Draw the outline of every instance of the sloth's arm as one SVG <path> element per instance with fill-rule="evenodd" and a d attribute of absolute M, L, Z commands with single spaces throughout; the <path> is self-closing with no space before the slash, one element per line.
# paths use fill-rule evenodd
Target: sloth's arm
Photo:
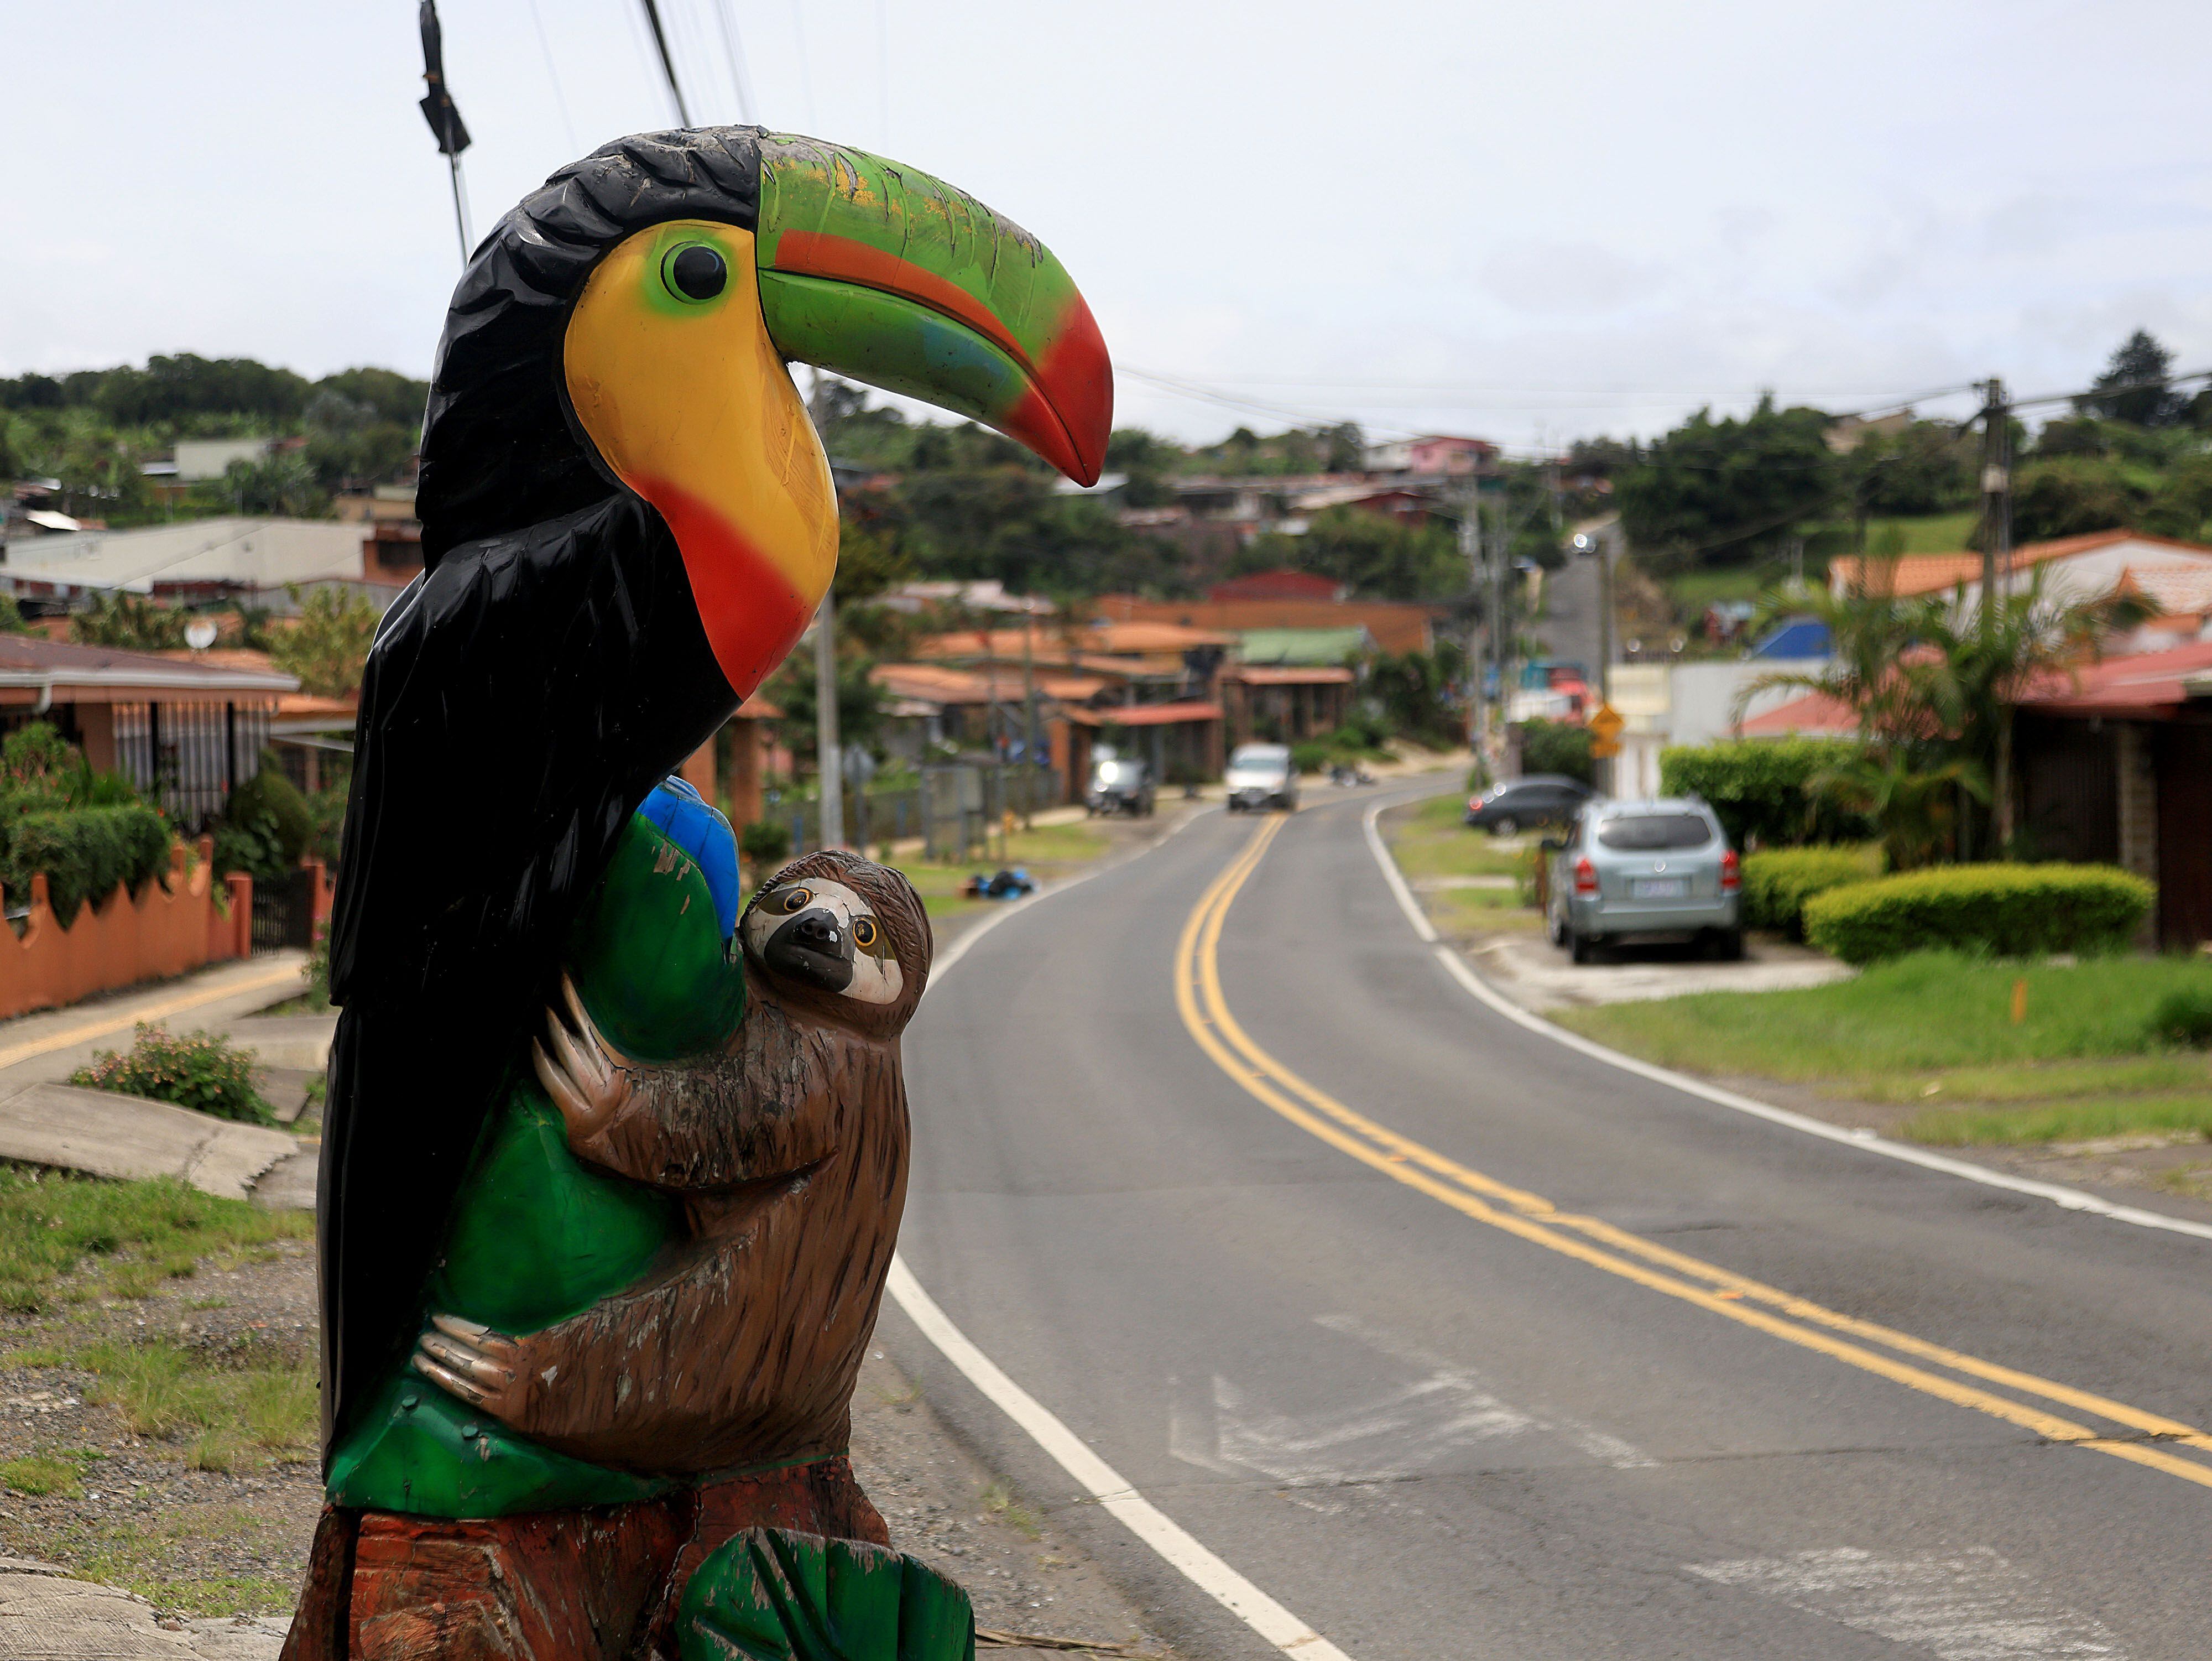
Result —
<path fill-rule="evenodd" d="M 744 1273 L 744 1261 L 767 1208 L 813 1175 L 777 1191 L 690 1201 L 696 1232 L 655 1277 L 541 1332 L 512 1336 L 441 1313 L 422 1335 L 412 1365 L 446 1390 L 525 1434 L 575 1457 L 643 1470 L 682 1474 L 836 1451 L 843 1444 L 845 1398 L 888 1260 L 841 1275 L 836 1265 L 794 1263 L 788 1276 Z M 778 1333 L 816 1331 L 830 1339 L 826 1347 L 779 1343 Z M 863 1255 L 888 1254 L 887 1239 Z"/>
<path fill-rule="evenodd" d="M 686 1195 L 738 1189 L 770 1173 L 790 1171 L 815 1156 L 799 1147 L 803 1106 L 827 1060 L 819 1045 L 810 1045 L 781 1012 L 757 1005 L 725 1050 L 666 1066 L 641 1062 L 623 1056 L 599 1032 L 569 980 L 563 977 L 563 1008 L 548 1009 L 545 1036 L 532 1043 L 533 1070 L 566 1122 L 569 1147 L 580 1159 L 623 1177 Z"/>

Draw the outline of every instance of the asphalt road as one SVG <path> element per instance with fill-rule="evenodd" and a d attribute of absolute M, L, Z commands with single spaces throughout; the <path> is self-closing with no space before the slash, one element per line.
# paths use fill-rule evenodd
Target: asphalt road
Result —
<path fill-rule="evenodd" d="M 1542 642 L 1548 655 L 1581 663 L 1593 678 L 1597 675 L 1602 654 L 1600 560 L 1595 556 L 1572 554 L 1559 570 L 1547 574 L 1545 616 L 1529 624 L 1529 629 Z"/>
<path fill-rule="evenodd" d="M 1486 1010 L 1449 977 L 1400 913 L 1360 834 L 1361 797 L 1285 819 L 1218 917 L 1218 1006 L 1204 1002 L 1205 932 L 1186 923 L 1269 821 L 1207 814 L 1148 854 L 1004 919 L 930 994 L 907 1040 L 917 1152 L 902 1251 L 921 1284 L 969 1337 L 1169 1516 L 1354 1659 L 1596 1658 L 2203 1658 L 2212 1653 L 2212 1451 L 2112 1421 L 2212 1422 L 2212 1245 L 2081 1215 L 1774 1127 L 1581 1056 Z M 1188 1656 L 1258 1657 L 1276 1652 L 1124 1530 L 888 1305 L 881 1341 L 986 1457 L 1093 1549 Z M 1178 946 L 1198 954 L 1182 1003 L 1238 1076 L 1208 1053 L 1177 999 Z M 1274 1074 L 1224 1047 L 1231 1022 Z"/>

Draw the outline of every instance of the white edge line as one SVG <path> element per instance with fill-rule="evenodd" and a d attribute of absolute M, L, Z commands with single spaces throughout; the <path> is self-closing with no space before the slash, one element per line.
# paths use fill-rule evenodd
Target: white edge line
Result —
<path fill-rule="evenodd" d="M 1615 1068 L 1727 1108 L 1825 1140 L 1996 1189 L 2048 1201 L 2066 1210 L 2087 1213 L 2118 1221 L 2212 1241 L 2212 1225 L 2116 1203 L 2075 1188 L 2020 1177 L 1863 1131 L 1835 1126 L 1624 1054 L 1555 1025 L 1511 1001 L 1475 974 L 1456 950 L 1437 940 L 1437 932 L 1421 911 L 1376 828 L 1379 814 L 1387 803 L 1370 807 L 1362 822 L 1369 848 L 1401 909 L 1420 938 L 1432 945 L 1438 963 L 1473 996 L 1502 1016 L 1535 1033 Z"/>
<path fill-rule="evenodd" d="M 1322 1661 L 1349 1661 L 1341 1651 L 1258 1588 L 1158 1509 L 1052 1414 L 1014 1382 L 956 1327 L 918 1282 L 902 1257 L 894 1256 L 887 1286 L 893 1299 L 930 1342 L 990 1401 L 1003 1411 L 1103 1507 L 1164 1560 L 1277 1649 Z"/>
<path fill-rule="evenodd" d="M 902 1256 L 895 1255 L 886 1285 L 892 1299 L 928 1341 L 989 1401 L 1002 1411 L 1108 1512 L 1178 1572 L 1279 1651 L 1318 1661 L 1350 1661 L 1344 1652 L 1271 1597 L 1161 1512 L 1050 1412 L 1017 1384 L 953 1323 L 914 1275 Z M 1124 859 L 1088 871 L 1005 904 L 964 932 L 933 970 L 924 997 L 982 936 L 1012 915 L 1127 861 Z M 1129 858 L 1151 851 L 1203 814 L 1194 813 Z"/>

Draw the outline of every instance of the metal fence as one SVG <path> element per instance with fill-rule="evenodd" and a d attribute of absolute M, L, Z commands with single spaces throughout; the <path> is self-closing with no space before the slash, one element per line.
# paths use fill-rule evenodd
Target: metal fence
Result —
<path fill-rule="evenodd" d="M 270 709 L 252 704 L 149 703 L 116 704 L 113 717 L 118 767 L 137 789 L 153 798 L 187 830 L 197 831 L 222 811 L 233 786 L 253 775 L 269 737 Z"/>
<path fill-rule="evenodd" d="M 287 948 L 307 950 L 313 948 L 314 871 L 301 869 L 288 873 L 286 880 L 279 884 L 254 883 L 252 904 L 251 948 L 253 955 L 263 955 Z"/>
<path fill-rule="evenodd" d="M 850 845 L 873 852 L 886 843 L 921 837 L 927 858 L 958 860 L 985 846 L 988 834 L 1009 810 L 1020 818 L 1057 804 L 1060 799 L 1060 774 L 1046 768 L 955 764 L 923 769 L 918 786 L 847 794 L 844 804 L 846 837 Z M 789 828 L 793 855 L 821 846 L 819 801 L 787 797 L 769 803 L 765 815 Z"/>

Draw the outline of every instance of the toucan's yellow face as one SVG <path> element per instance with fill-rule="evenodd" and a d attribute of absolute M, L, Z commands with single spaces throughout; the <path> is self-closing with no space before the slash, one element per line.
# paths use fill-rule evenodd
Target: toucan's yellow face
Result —
<path fill-rule="evenodd" d="M 595 269 L 569 320 L 564 344 L 565 381 L 575 412 L 598 452 L 625 484 L 655 507 L 676 536 L 706 633 L 726 679 L 742 698 L 790 651 L 831 581 L 837 551 L 838 512 L 829 468 L 816 433 L 762 316 L 753 234 L 710 221 L 675 221 L 635 234 L 617 246 Z"/>

